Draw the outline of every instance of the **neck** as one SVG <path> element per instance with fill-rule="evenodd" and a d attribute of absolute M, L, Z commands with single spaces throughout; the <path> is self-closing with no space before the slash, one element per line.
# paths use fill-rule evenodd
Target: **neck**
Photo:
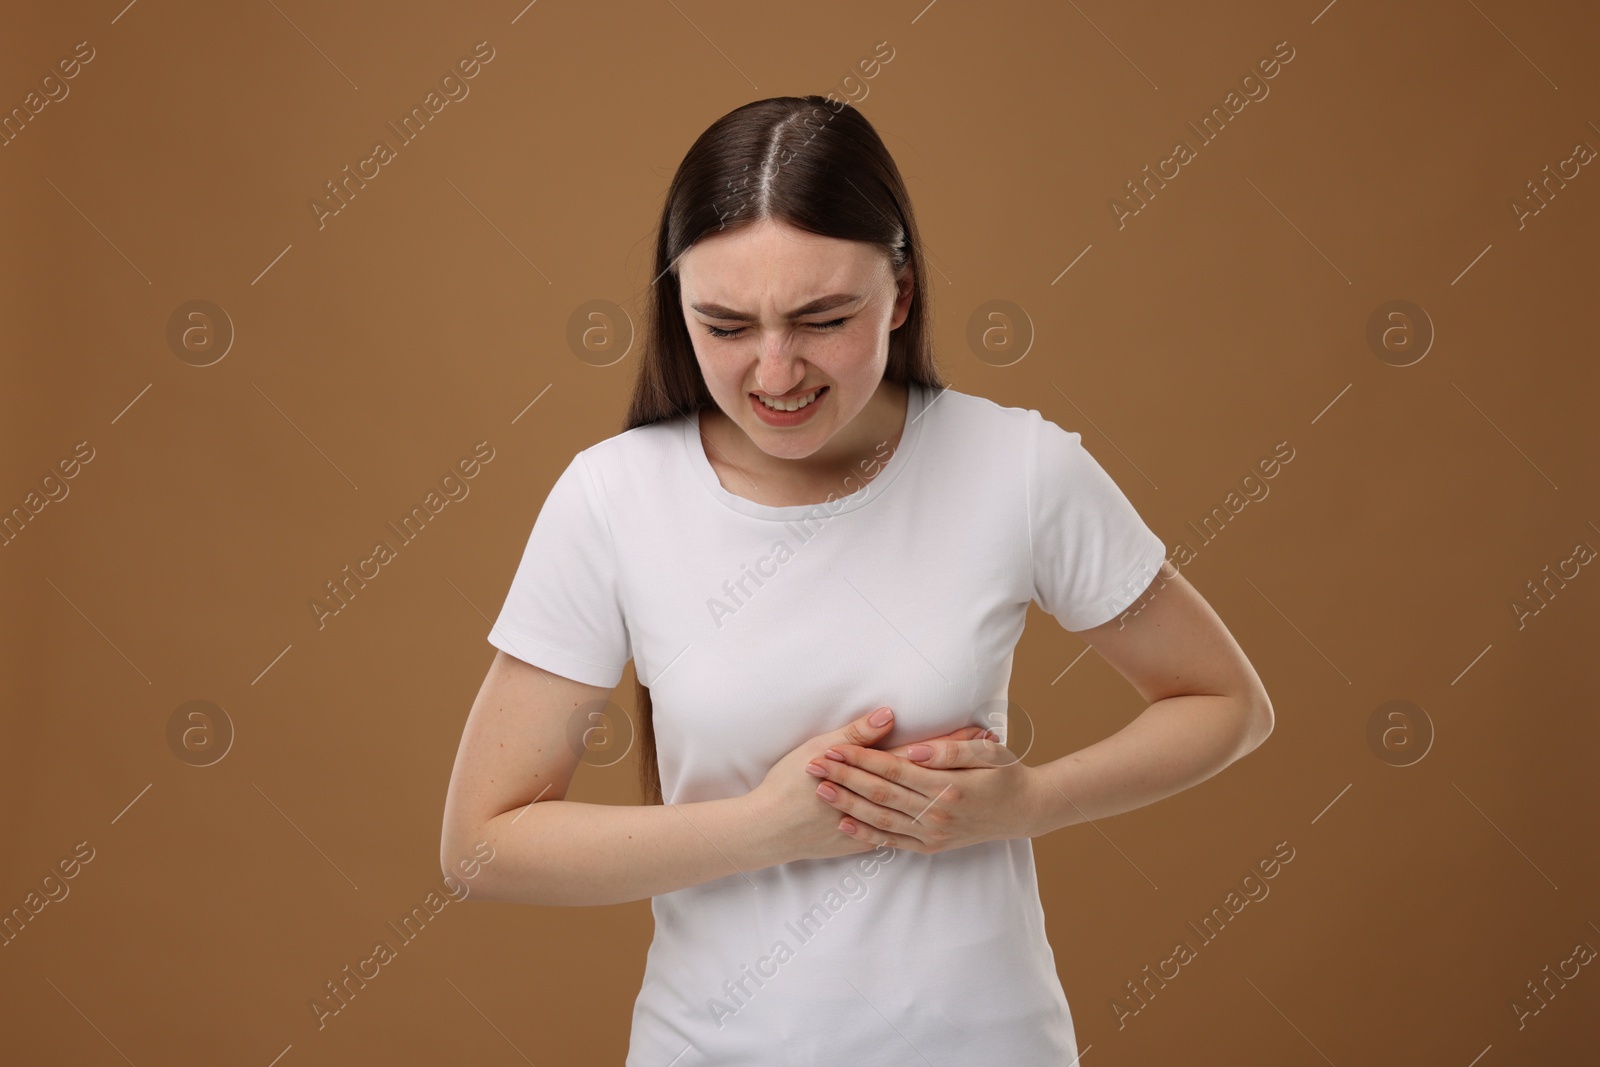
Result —
<path fill-rule="evenodd" d="M 797 461 L 773 457 L 756 446 L 742 429 L 714 405 L 703 410 L 702 432 L 712 438 L 725 463 L 733 464 L 756 482 L 778 486 L 809 486 L 842 480 L 848 474 L 860 479 L 863 461 L 876 457 L 881 460 L 882 455 L 897 448 L 909 414 L 909 388 L 904 384 L 883 380 L 861 412 L 814 453 Z"/>

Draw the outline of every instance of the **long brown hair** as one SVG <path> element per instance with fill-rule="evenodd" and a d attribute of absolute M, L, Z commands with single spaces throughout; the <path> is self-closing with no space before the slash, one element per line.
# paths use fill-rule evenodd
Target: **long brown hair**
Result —
<path fill-rule="evenodd" d="M 681 161 L 668 190 L 658 230 L 652 289 L 642 331 L 640 362 L 623 430 L 693 414 L 714 403 L 700 371 L 682 308 L 676 261 L 704 236 L 769 218 L 821 236 L 871 243 L 885 251 L 897 281 L 911 267 L 913 294 L 906 320 L 890 334 L 884 380 L 945 389 L 935 365 L 928 312 L 925 260 L 909 196 L 895 163 L 871 124 L 850 103 L 810 96 L 769 98 L 744 105 L 721 117 L 702 133 Z M 641 791 L 646 804 L 662 804 L 649 688 L 637 683 Z"/>

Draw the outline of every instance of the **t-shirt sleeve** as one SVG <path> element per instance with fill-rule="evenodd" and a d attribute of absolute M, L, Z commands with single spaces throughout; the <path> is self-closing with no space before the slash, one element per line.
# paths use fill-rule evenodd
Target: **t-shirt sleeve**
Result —
<path fill-rule="evenodd" d="M 489 633 L 488 642 L 510 655 L 561 676 L 587 684 L 613 687 L 620 681 L 625 664 L 631 657 L 631 643 L 619 595 L 615 550 L 600 491 L 581 451 L 553 484 L 536 519 L 500 613 Z"/>
<path fill-rule="evenodd" d="M 1028 519 L 1033 569 L 1034 600 L 1069 632 L 1088 629 L 1111 620 L 1137 600 L 1151 584 L 1166 559 L 1161 539 L 1148 527 L 1125 494 L 1082 444 L 1080 433 L 1067 431 L 1035 411 L 1029 411 L 1027 446 Z"/>

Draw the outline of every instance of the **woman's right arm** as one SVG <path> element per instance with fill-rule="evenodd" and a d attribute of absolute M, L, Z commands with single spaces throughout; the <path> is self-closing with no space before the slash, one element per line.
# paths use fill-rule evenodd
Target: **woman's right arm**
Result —
<path fill-rule="evenodd" d="M 631 901 L 791 860 L 754 794 L 702 802 L 649 806 L 581 803 L 563 800 L 582 753 L 569 742 L 573 720 L 592 702 L 606 699 L 613 690 L 555 675 L 498 651 L 468 716 L 450 780 L 444 810 L 441 856 L 442 871 L 460 879 L 459 865 L 484 840 L 493 848 L 492 861 L 481 863 L 468 883 L 471 898 L 546 905 L 601 905 Z"/>

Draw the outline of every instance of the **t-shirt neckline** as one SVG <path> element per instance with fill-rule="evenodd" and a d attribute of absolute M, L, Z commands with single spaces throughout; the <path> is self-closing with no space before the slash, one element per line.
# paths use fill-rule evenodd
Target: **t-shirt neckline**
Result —
<path fill-rule="evenodd" d="M 779 506 L 766 505 L 732 493 L 722 485 L 700 442 L 699 410 L 682 420 L 681 438 L 690 464 L 699 480 L 713 497 L 729 509 L 754 518 L 785 521 L 817 516 L 819 512 L 835 515 L 855 510 L 881 495 L 908 464 L 920 438 L 924 422 L 923 416 L 930 406 L 927 387 L 917 382 L 909 382 L 905 425 L 893 454 L 880 472 L 856 492 L 825 502 Z"/>

